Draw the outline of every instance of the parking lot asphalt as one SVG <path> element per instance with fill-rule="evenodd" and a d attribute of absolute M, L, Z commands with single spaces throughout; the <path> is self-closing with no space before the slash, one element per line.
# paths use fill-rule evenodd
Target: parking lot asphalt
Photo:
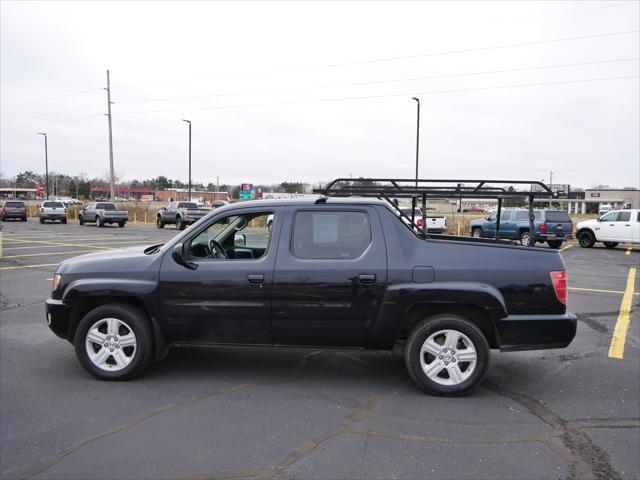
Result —
<path fill-rule="evenodd" d="M 579 316 L 578 334 L 567 349 L 511 353 L 493 352 L 488 378 L 475 392 L 463 398 L 441 398 L 424 395 L 410 381 L 402 359 L 389 353 L 340 350 L 245 348 L 228 347 L 176 349 L 139 379 L 127 382 L 103 382 L 90 377 L 77 362 L 72 346 L 51 333 L 44 321 L 44 299 L 48 297 L 55 266 L 64 259 L 90 251 L 163 242 L 177 233 L 173 226 L 160 230 L 151 225 L 128 224 L 125 228 L 51 224 L 41 225 L 32 220 L 26 223 L 4 223 L 0 271 L 0 478 L 435 478 L 468 479 L 489 478 L 585 478 L 636 479 L 640 477 L 640 333 L 638 277 L 629 279 L 631 268 L 640 266 L 640 250 L 568 247 L 562 250 L 569 274 L 569 309 Z M 624 342 L 623 359 L 608 356 L 624 293 L 632 285 L 630 325 Z"/>

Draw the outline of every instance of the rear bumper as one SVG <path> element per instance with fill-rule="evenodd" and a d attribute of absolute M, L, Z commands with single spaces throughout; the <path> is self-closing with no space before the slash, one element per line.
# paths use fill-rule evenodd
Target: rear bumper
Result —
<path fill-rule="evenodd" d="M 66 214 L 41 214 L 40 217 L 41 218 L 48 220 L 59 220 L 64 218 L 68 218 Z"/>
<path fill-rule="evenodd" d="M 565 241 L 570 240 L 574 238 L 572 234 L 571 233 L 567 234 L 560 234 L 547 233 L 543 234 L 537 234 L 537 239 L 544 240 L 561 240 Z"/>
<path fill-rule="evenodd" d="M 500 351 L 513 351 L 547 349 L 567 347 L 575 337 L 577 328 L 577 318 L 572 312 L 561 315 L 510 315 L 496 322 L 496 326 L 500 339 Z"/>
<path fill-rule="evenodd" d="M 124 217 L 120 216 L 121 217 L 117 217 L 113 216 L 115 217 L 102 217 L 102 221 L 105 223 L 113 223 L 126 222 L 128 221 L 128 217 Z"/>
<path fill-rule="evenodd" d="M 50 299 L 46 299 L 46 321 L 48 326 L 55 334 L 61 338 L 68 339 L 68 332 L 71 313 L 71 307 L 60 300 Z"/>
<path fill-rule="evenodd" d="M 2 217 L 3 218 L 7 219 L 12 218 L 26 218 L 27 216 L 26 212 L 18 213 L 20 212 L 5 212 Z"/>

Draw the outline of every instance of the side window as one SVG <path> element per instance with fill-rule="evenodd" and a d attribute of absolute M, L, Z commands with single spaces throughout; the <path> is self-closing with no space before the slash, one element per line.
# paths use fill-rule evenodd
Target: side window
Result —
<path fill-rule="evenodd" d="M 510 220 L 512 213 L 512 211 L 506 210 L 505 211 L 501 211 L 501 219 L 500 217 L 501 222 L 502 224 L 502 222 Z"/>
<path fill-rule="evenodd" d="M 631 212 L 627 212 L 618 212 L 617 217 L 617 221 L 620 222 L 626 222 L 630 221 L 631 216 Z"/>
<path fill-rule="evenodd" d="M 372 236 L 368 213 L 355 211 L 299 211 L 295 216 L 292 243 L 292 251 L 295 256 L 302 259 L 352 259 L 361 256 L 370 244 Z"/>
<path fill-rule="evenodd" d="M 601 221 L 606 222 L 615 222 L 618 214 L 617 212 L 610 212 L 608 213 L 602 217 L 601 216 Z"/>
<path fill-rule="evenodd" d="M 259 259 L 267 253 L 271 235 L 271 228 L 275 217 L 273 212 L 253 212 L 226 216 L 216 221 L 192 240 L 189 246 L 191 256 L 211 260 L 234 260 Z"/>
<path fill-rule="evenodd" d="M 637 222 L 640 222 L 640 210 L 637 215 Z"/>
<path fill-rule="evenodd" d="M 529 219 L 529 212 L 527 211 L 517 211 L 515 216 L 515 220 L 518 221 L 528 221 Z"/>

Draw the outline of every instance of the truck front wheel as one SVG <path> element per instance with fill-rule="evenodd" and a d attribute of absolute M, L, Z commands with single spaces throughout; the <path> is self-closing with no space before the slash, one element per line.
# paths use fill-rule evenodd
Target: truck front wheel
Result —
<path fill-rule="evenodd" d="M 148 320 L 144 314 L 136 308 L 123 304 L 106 304 L 92 310 L 81 320 L 75 333 L 74 344 L 79 361 L 88 372 L 99 378 L 107 380 L 126 380 L 138 376 L 149 364 L 153 355 L 152 331 Z"/>
<path fill-rule="evenodd" d="M 159 214 L 157 217 L 156 224 L 157 228 L 164 228 L 165 224 L 161 216 Z"/>
<path fill-rule="evenodd" d="M 417 385 L 429 394 L 445 396 L 458 396 L 466 394 L 478 385 L 486 374 L 489 363 L 489 346 L 485 337 L 478 327 L 466 318 L 452 314 L 439 314 L 426 319 L 416 325 L 411 332 L 405 347 L 405 364 L 410 375 Z"/>
<path fill-rule="evenodd" d="M 481 229 L 477 228 L 472 230 L 472 237 L 477 238 L 481 238 L 482 236 L 482 234 Z"/>
<path fill-rule="evenodd" d="M 584 248 L 592 248 L 595 243 L 595 238 L 594 234 L 590 231 L 586 230 L 579 233 L 578 238 L 579 245 Z"/>

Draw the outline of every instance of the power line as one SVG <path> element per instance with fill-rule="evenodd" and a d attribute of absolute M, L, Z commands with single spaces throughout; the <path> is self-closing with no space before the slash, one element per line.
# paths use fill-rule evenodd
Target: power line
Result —
<path fill-rule="evenodd" d="M 71 109 L 60 111 L 34 115 L 27 116 L 14 119 L 11 119 L 11 121 L 18 121 L 30 119 L 50 116 L 77 111 L 90 109 L 94 109 L 101 108 L 101 106 L 94 106 L 87 107 L 82 107 Z"/>
<path fill-rule="evenodd" d="M 492 90 L 559 85 L 566 85 L 571 84 L 639 78 L 640 75 L 631 75 L 629 76 L 623 76 L 605 77 L 560 81 L 519 84 L 502 85 L 486 87 L 441 90 L 417 92 L 416 91 L 394 94 L 371 95 L 352 97 L 343 97 L 323 99 L 306 100 L 279 102 L 229 105 L 206 107 L 200 107 L 176 109 L 152 110 L 121 112 L 120 115 L 135 114 L 194 111 L 197 110 L 208 110 L 238 108 L 272 106 L 314 103 L 357 100 L 398 97 L 408 97 L 414 95 L 431 95 Z"/>
<path fill-rule="evenodd" d="M 3 110 L 20 106 L 36 103 L 51 101 L 72 96 L 96 92 L 100 89 L 91 89 L 82 91 L 69 93 L 61 95 L 55 97 L 51 97 L 14 104 L 2 107 Z"/>
<path fill-rule="evenodd" d="M 93 114 L 89 115 L 64 119 L 58 119 L 54 120 L 56 124 L 70 122 L 83 119 L 92 118 L 103 117 L 103 114 Z M 1 130 L 3 131 L 19 129 L 26 128 L 32 128 L 44 125 L 50 125 L 50 123 L 40 123 L 36 124 L 22 125 L 10 127 L 2 127 Z"/>
<path fill-rule="evenodd" d="M 280 93 L 298 91 L 368 85 L 373 85 L 431 79 L 481 75 L 550 69 L 611 63 L 616 63 L 632 61 L 638 61 L 640 57 L 631 57 L 626 58 L 570 63 L 505 69 L 449 74 L 433 75 L 374 81 L 356 82 L 337 84 L 319 85 L 303 87 L 237 92 L 189 96 L 168 97 L 152 99 L 122 100 L 118 102 L 119 104 L 185 100 L 193 99 L 260 94 Z"/>
<path fill-rule="evenodd" d="M 224 78 L 231 78 L 300 71 L 328 68 L 335 68 L 348 66 L 379 63 L 391 61 L 396 61 L 430 57 L 460 54 L 502 49 L 514 48 L 527 46 L 549 44 L 581 40 L 617 36 L 638 33 L 640 29 L 594 34 L 526 42 L 462 49 L 402 56 L 346 62 L 298 67 L 293 67 L 282 69 L 266 71 L 230 74 L 178 80 L 141 83 L 116 86 L 112 88 L 128 88 L 132 87 L 181 83 Z"/>

